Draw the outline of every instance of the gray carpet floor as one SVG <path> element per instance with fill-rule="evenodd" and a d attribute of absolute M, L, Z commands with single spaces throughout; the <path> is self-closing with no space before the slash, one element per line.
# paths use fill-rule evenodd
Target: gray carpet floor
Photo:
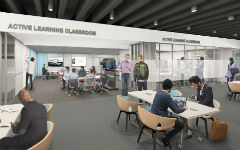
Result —
<path fill-rule="evenodd" d="M 31 93 L 32 97 L 41 103 L 53 103 L 54 105 L 51 119 L 55 124 L 53 141 L 50 149 L 53 150 L 121 150 L 125 149 L 128 150 L 145 150 L 152 149 L 152 140 L 151 135 L 147 132 L 143 133 L 140 143 L 136 142 L 140 130 L 134 124 L 135 117 L 131 118 L 133 122 L 129 123 L 129 127 L 128 132 L 125 132 L 125 115 L 122 115 L 118 125 L 116 121 L 119 111 L 116 99 L 116 95 L 120 93 L 120 90 L 111 92 L 110 94 L 103 94 L 97 93 L 93 95 L 67 96 L 58 84 L 58 80 L 34 80 L 34 89 Z M 228 137 L 225 141 L 215 142 L 205 139 L 200 144 L 197 140 L 198 135 L 194 134 L 193 138 L 185 141 L 183 146 L 185 150 L 190 150 L 194 149 L 201 150 L 237 150 L 240 146 L 239 137 L 240 139 L 240 121 L 239 117 L 240 107 L 240 100 L 239 98 L 234 101 L 228 101 L 227 90 L 225 84 L 217 84 L 212 86 L 214 93 L 214 97 L 220 101 L 221 105 L 221 112 L 217 115 L 217 119 L 224 120 L 228 122 Z M 180 89 L 183 93 L 184 96 L 188 96 L 196 94 L 196 90 L 190 87 L 185 87 L 187 88 Z M 180 139 L 180 135 L 178 135 L 172 139 L 171 143 L 173 149 L 177 149 L 176 146 Z M 205 135 L 204 124 L 200 119 L 199 125 L 199 129 L 202 134 Z M 166 149 L 158 143 L 157 149 Z M 157 136 L 159 140 L 162 136 L 160 132 Z M 210 130 L 211 122 L 210 120 L 208 124 Z"/>

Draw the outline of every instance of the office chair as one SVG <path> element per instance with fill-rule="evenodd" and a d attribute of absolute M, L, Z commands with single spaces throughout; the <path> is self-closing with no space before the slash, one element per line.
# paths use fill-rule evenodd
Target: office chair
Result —
<path fill-rule="evenodd" d="M 46 80 L 47 77 L 48 76 L 43 74 L 41 78 L 41 80 Z"/>
<path fill-rule="evenodd" d="M 89 93 L 94 93 L 95 78 L 91 77 L 86 77 L 85 79 L 84 86 L 83 92 L 84 91 L 86 95 Z"/>
<path fill-rule="evenodd" d="M 79 91 L 77 91 L 78 85 L 78 79 L 70 79 L 69 81 L 68 88 L 69 92 L 68 93 L 70 97 L 72 94 L 77 94 L 75 95 L 79 96 Z"/>
<path fill-rule="evenodd" d="M 111 88 L 108 84 L 109 82 L 109 78 L 107 77 L 100 76 L 100 80 L 102 83 L 101 88 L 101 92 L 102 94 L 104 90 L 105 91 L 109 93 Z"/>

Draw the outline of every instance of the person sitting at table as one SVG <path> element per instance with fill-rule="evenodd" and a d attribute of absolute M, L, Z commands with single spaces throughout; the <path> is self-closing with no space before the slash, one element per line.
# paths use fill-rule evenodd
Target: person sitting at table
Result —
<path fill-rule="evenodd" d="M 66 83 L 68 83 L 68 79 L 69 73 L 70 68 L 67 66 L 66 65 L 64 75 L 62 80 L 63 82 L 63 90 L 65 87 Z"/>
<path fill-rule="evenodd" d="M 45 64 L 43 64 L 42 73 L 42 75 L 46 75 L 46 79 L 48 80 L 49 73 L 45 66 Z"/>
<path fill-rule="evenodd" d="M 85 71 L 84 66 L 81 66 L 79 72 L 78 73 L 78 77 L 85 77 L 86 75 L 86 69 Z"/>
<path fill-rule="evenodd" d="M 46 107 L 32 99 L 28 91 L 26 90 L 22 90 L 18 93 L 18 97 L 20 101 L 24 106 L 21 111 L 21 113 L 20 122 L 12 123 L 11 122 L 11 126 L 13 133 L 18 134 L 13 137 L 5 137 L 1 139 L 0 140 L 0 149 L 2 150 L 19 149 L 17 150 L 27 149 L 31 147 L 42 140 L 47 134 L 47 112 Z"/>
<path fill-rule="evenodd" d="M 199 101 L 199 104 L 205 105 L 210 107 L 214 107 L 213 102 L 213 91 L 211 86 L 207 85 L 207 84 L 202 82 L 200 78 L 197 76 L 193 76 L 189 79 L 189 83 L 191 83 L 194 88 L 197 89 L 197 96 L 190 96 L 190 98 L 195 100 Z M 190 138 L 192 137 L 192 133 L 191 130 L 188 130 L 187 137 L 185 138 Z M 193 128 L 193 125 L 192 120 L 188 120 L 188 126 L 191 128 Z"/>
<path fill-rule="evenodd" d="M 68 80 L 73 79 L 78 79 L 78 76 L 76 72 L 76 68 L 72 68 L 72 72 L 69 74 L 68 79 Z"/>
<path fill-rule="evenodd" d="M 95 76 L 96 72 L 95 66 L 91 66 L 93 67 L 89 68 L 93 70 L 93 73 Z"/>
<path fill-rule="evenodd" d="M 107 81 L 108 77 L 106 73 L 105 69 L 103 69 L 101 74 L 100 77 L 100 81 L 96 82 L 94 88 L 95 92 L 96 90 L 96 88 L 101 85 L 102 85 L 102 82 Z"/>
<path fill-rule="evenodd" d="M 175 104 L 170 94 L 168 93 L 170 93 L 173 86 L 173 82 L 171 80 L 167 79 L 165 81 L 164 79 L 162 86 L 163 90 L 158 91 L 155 96 L 151 110 L 152 113 L 163 117 L 168 117 L 168 108 L 170 108 L 174 113 L 178 114 L 184 112 L 187 108 L 187 106 L 182 107 L 180 104 Z M 184 123 L 178 120 L 175 121 L 174 129 L 169 132 L 162 140 L 163 144 L 166 146 L 168 146 L 168 141 L 179 132 L 184 128 Z"/>

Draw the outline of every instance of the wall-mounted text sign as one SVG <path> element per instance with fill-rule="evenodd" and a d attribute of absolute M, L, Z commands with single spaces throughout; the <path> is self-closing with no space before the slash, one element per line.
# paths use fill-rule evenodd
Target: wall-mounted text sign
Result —
<path fill-rule="evenodd" d="M 200 44 L 200 41 L 194 40 L 178 39 L 174 38 L 163 38 L 162 41 L 173 42 L 186 43 Z"/>
<path fill-rule="evenodd" d="M 72 34 L 87 35 L 96 36 L 96 31 L 87 30 L 77 29 L 64 28 L 54 27 L 39 26 L 35 25 L 16 24 L 11 24 L 11 22 L 8 26 L 8 29 L 19 30 L 24 30 L 33 31 L 44 32 L 61 33 Z"/>

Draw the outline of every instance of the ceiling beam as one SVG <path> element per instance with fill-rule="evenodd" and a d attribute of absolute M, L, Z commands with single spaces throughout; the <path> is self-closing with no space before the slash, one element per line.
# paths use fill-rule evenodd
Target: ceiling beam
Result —
<path fill-rule="evenodd" d="M 7 6 L 9 11 L 12 13 L 20 14 L 22 9 L 22 6 L 21 8 L 20 4 L 18 0 L 3 0 L 4 2 Z"/>
<path fill-rule="evenodd" d="M 120 25 L 125 26 L 126 26 L 144 18 L 161 10 L 175 3 L 180 0 L 162 0 L 160 1 L 153 1 L 147 5 L 143 7 L 140 9 L 139 9 L 126 18 L 120 21 Z"/>
<path fill-rule="evenodd" d="M 135 11 L 140 8 L 149 3 L 152 0 L 136 0 L 132 1 L 125 1 L 127 2 L 122 4 L 114 11 L 115 15 L 115 18 L 112 20 L 108 20 L 107 24 L 113 24 L 115 23 L 126 16 L 127 16 Z"/>
<path fill-rule="evenodd" d="M 143 19 L 139 21 L 134 23 L 133 26 L 136 27 L 143 27 L 143 26 L 148 24 L 151 23 L 152 23 L 152 25 L 155 20 L 159 20 L 160 24 L 161 23 L 161 19 L 166 18 L 164 17 L 170 16 L 174 14 L 178 13 L 186 9 L 190 9 L 192 5 L 197 5 L 206 1 L 207 0 L 192 0 L 190 1 L 179 1 L 179 3 L 174 4 L 176 5 L 172 5 L 169 7 L 167 7 L 161 11 L 158 12 Z"/>
<path fill-rule="evenodd" d="M 160 29 L 167 29 L 172 30 L 179 27 L 180 26 L 184 24 L 187 24 L 192 25 L 190 24 L 197 22 L 195 21 L 200 21 L 215 15 L 218 16 L 218 14 L 224 14 L 224 13 L 232 10 L 237 9 L 239 10 L 240 2 L 235 2 L 237 3 L 231 3 L 231 4 L 220 7 L 219 8 L 208 11 L 205 12 L 185 19 L 179 20 L 173 23 L 165 25 L 166 26 L 160 26 L 159 30 Z"/>
<path fill-rule="evenodd" d="M 43 11 L 42 4 L 41 0 L 34 0 L 34 2 L 38 16 L 43 16 Z"/>
<path fill-rule="evenodd" d="M 64 13 L 66 9 L 68 1 L 69 0 L 59 0 L 59 6 L 58 13 L 58 17 L 59 19 L 63 19 L 64 17 Z"/>
<path fill-rule="evenodd" d="M 83 20 L 85 16 L 89 10 L 93 5 L 94 4 L 94 0 L 86 0 L 82 3 L 80 3 L 77 9 L 77 14 L 76 12 L 75 20 L 79 21 Z"/>
<path fill-rule="evenodd" d="M 122 0 L 104 0 L 96 9 L 92 14 L 91 17 L 91 21 L 96 23 L 98 22 L 111 12 L 111 11 L 121 4 L 124 1 Z"/>

